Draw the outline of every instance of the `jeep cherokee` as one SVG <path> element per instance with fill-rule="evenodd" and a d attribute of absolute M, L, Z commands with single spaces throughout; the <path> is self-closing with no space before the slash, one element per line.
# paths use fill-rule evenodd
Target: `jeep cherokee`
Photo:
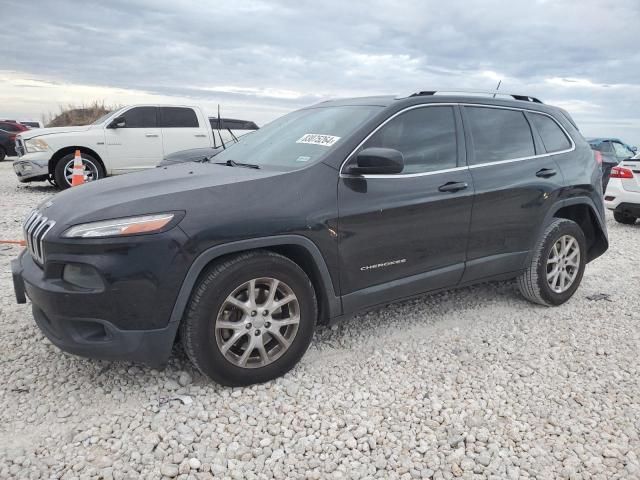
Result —
<path fill-rule="evenodd" d="M 190 359 L 206 375 L 224 385 L 245 385 L 270 380 L 290 370 L 308 349 L 315 325 L 332 322 L 356 312 L 433 291 L 493 280 L 516 279 L 526 300 L 549 306 L 565 303 L 579 287 L 586 264 L 608 249 L 601 184 L 601 165 L 567 113 L 528 96 L 450 95 L 426 90 L 399 99 L 389 96 L 328 101 L 285 115 L 205 162 L 182 164 L 87 184 L 62 192 L 34 210 L 23 225 L 28 247 L 12 264 L 16 297 L 21 304 L 30 297 L 36 322 L 47 337 L 62 350 L 87 357 L 138 361 L 159 367 L 166 362 L 177 335 Z"/>

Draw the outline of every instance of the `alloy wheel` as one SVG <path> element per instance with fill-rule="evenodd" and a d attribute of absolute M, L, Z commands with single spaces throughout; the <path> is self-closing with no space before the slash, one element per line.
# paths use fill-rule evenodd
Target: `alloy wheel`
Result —
<path fill-rule="evenodd" d="M 572 235 L 562 235 L 554 244 L 548 255 L 546 272 L 548 285 L 554 293 L 562 293 L 568 290 L 574 283 L 580 268 L 580 247 L 577 240 Z"/>
<path fill-rule="evenodd" d="M 298 330 L 300 319 L 300 308 L 298 300 L 292 289 L 285 283 L 274 278 L 265 277 L 253 279 L 237 287 L 224 301 L 217 316 L 215 324 L 215 337 L 218 348 L 227 360 L 238 367 L 247 368 L 260 368 L 272 363 L 282 356 L 292 344 Z"/>
<path fill-rule="evenodd" d="M 82 158 L 83 165 L 84 179 L 85 182 L 89 182 L 98 179 L 98 169 L 96 165 L 90 160 Z M 72 159 L 65 165 L 64 172 L 66 181 L 70 186 L 72 183 L 73 169 L 74 159 Z"/>

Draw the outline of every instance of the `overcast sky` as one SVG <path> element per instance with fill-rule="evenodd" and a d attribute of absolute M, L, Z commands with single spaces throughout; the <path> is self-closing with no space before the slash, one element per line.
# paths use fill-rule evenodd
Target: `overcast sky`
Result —
<path fill-rule="evenodd" d="M 36 119 L 66 103 L 79 104 L 98 100 L 120 105 L 145 102 L 199 104 L 212 114 L 220 102 L 223 114 L 254 120 L 261 124 L 291 110 L 328 98 L 377 94 L 397 94 L 442 87 L 493 89 L 501 78 L 503 91 L 529 94 L 569 110 L 586 136 L 618 136 L 630 143 L 640 145 L 640 0 L 370 0 L 280 1 L 130 0 L 88 1 L 2 0 L 2 28 L 0 32 L 0 118 Z"/>

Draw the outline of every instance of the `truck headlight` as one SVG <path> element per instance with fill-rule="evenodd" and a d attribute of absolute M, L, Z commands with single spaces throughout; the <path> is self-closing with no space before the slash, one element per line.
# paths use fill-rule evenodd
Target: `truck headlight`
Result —
<path fill-rule="evenodd" d="M 27 139 L 24 143 L 26 151 L 30 153 L 47 151 L 49 148 L 48 144 L 42 139 L 38 138 Z"/>
<path fill-rule="evenodd" d="M 171 213 L 157 214 L 108 220 L 87 223 L 74 226 L 65 231 L 62 236 L 66 238 L 91 238 L 114 237 L 141 234 L 154 233 L 163 229 L 174 218 L 175 214 Z"/>

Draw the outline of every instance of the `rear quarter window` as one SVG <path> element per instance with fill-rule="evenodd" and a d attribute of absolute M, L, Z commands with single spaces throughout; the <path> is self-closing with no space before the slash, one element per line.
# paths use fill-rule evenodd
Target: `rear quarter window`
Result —
<path fill-rule="evenodd" d="M 545 115 L 534 113 L 530 113 L 530 117 L 541 138 L 547 153 L 552 153 L 562 151 L 571 148 L 571 142 L 558 124 L 552 118 Z"/>

